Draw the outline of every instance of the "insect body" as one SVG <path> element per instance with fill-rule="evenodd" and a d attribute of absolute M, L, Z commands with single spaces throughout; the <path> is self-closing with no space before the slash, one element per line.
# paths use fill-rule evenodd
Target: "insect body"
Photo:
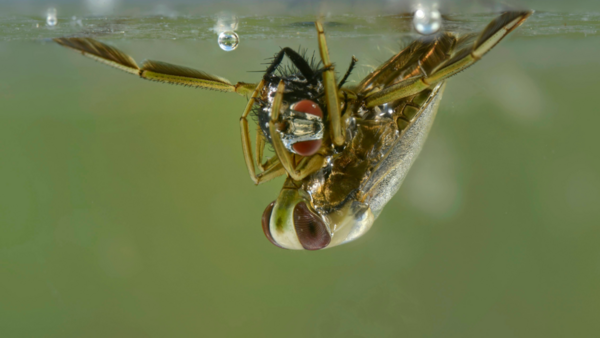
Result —
<path fill-rule="evenodd" d="M 418 39 L 378 68 L 354 87 L 342 87 L 357 60 L 353 58 L 350 67 L 339 84 L 335 81 L 334 68 L 330 61 L 322 24 L 316 22 L 321 62 L 309 61 L 291 49 L 285 48 L 276 54 L 259 84 L 238 83 L 234 85 L 225 79 L 188 68 L 155 61 L 145 61 L 140 68 L 131 57 L 111 47 L 89 38 L 57 38 L 57 43 L 76 50 L 84 55 L 146 79 L 235 93 L 251 96 L 240 120 L 243 153 L 252 180 L 258 185 L 281 175 L 288 175 L 278 198 L 265 209 L 262 218 L 263 232 L 272 243 L 282 248 L 316 250 L 349 242 L 366 233 L 391 197 L 395 194 L 423 145 L 436 114 L 447 78 L 463 70 L 475 62 L 530 16 L 532 12 L 521 12 L 506 12 L 495 19 L 478 35 L 457 36 L 447 32 L 431 37 Z M 256 151 L 253 155 L 248 119 L 250 113 L 257 117 Z M 264 148 L 270 142 L 276 154 L 263 162 Z M 281 64 L 286 55 L 293 65 L 285 69 Z"/>

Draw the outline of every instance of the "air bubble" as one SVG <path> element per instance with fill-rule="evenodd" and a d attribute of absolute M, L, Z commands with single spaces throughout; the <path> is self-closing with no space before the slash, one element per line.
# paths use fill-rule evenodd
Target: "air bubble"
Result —
<path fill-rule="evenodd" d="M 57 10 L 54 8 L 49 8 L 46 13 L 46 22 L 48 26 L 52 27 L 56 25 L 57 23 Z"/>
<path fill-rule="evenodd" d="M 235 32 L 231 31 L 224 31 L 226 32 L 221 32 L 218 37 L 218 43 L 221 49 L 225 51 L 232 51 L 236 49 L 239 43 L 239 37 Z"/>
<path fill-rule="evenodd" d="M 413 24 L 418 33 L 425 35 L 429 35 L 435 33 L 440 29 L 442 24 L 441 15 L 437 9 L 420 8 L 415 11 L 413 20 Z"/>

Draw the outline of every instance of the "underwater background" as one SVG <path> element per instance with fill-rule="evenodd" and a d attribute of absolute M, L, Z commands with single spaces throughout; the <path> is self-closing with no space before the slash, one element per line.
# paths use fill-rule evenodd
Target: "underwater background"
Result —
<path fill-rule="evenodd" d="M 312 20 L 324 12 L 330 56 L 344 71 L 353 54 L 360 60 L 350 80 L 356 83 L 418 35 L 412 28 L 409 14 L 417 2 L 363 1 L 327 3 L 312 1 L 246 2 L 149 2 L 93 0 L 85 1 L 0 1 L 0 337 L 490 337 L 595 337 L 600 330 L 600 145 L 598 96 L 600 89 L 600 2 L 593 0 L 515 2 L 538 12 L 475 65 L 450 79 L 429 139 L 403 185 L 367 234 L 353 243 L 317 252 L 286 251 L 269 244 L 261 230 L 260 218 L 265 207 L 277 197 L 283 178 L 256 187 L 249 178 L 240 146 L 239 118 L 247 101 L 241 96 L 148 82 L 89 60 L 52 42 L 50 38 L 71 35 L 92 36 L 132 55 L 138 62 L 148 58 L 197 68 L 235 81 L 258 82 L 266 60 L 283 47 L 318 49 Z M 505 5 L 468 1 L 440 2 L 445 29 L 467 32 L 483 28 Z M 218 48 L 215 23 L 225 11 L 238 17 L 239 47 L 229 53 Z M 56 9 L 56 23 L 48 22 L 48 8 Z"/>

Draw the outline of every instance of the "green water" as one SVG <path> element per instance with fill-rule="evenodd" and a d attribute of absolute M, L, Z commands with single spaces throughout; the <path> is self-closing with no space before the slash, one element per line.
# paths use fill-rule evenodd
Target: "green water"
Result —
<path fill-rule="evenodd" d="M 267 242 L 260 228 L 260 216 L 282 186 L 282 178 L 257 187 L 250 180 L 242 157 L 238 120 L 247 101 L 242 97 L 149 82 L 103 66 L 43 39 L 80 29 L 66 23 L 22 36 L 6 26 L 17 20 L 44 24 L 43 18 L 30 16 L 5 19 L 0 46 L 0 290 L 0 337 L 594 337 L 599 330 L 600 298 L 600 178 L 598 92 L 600 88 L 600 38 L 594 14 L 567 23 L 568 14 L 555 14 L 565 26 L 537 18 L 500 44 L 479 63 L 450 80 L 428 141 L 401 189 L 366 236 L 350 244 L 318 252 L 283 251 Z M 300 36 L 268 34 L 244 39 L 244 25 L 240 27 L 241 44 L 235 52 L 222 52 L 203 27 L 198 36 L 133 36 L 108 34 L 96 36 L 132 54 L 138 61 L 149 58 L 200 68 L 236 81 L 258 81 L 262 62 L 283 46 L 318 48 L 311 26 L 286 24 L 305 20 L 292 17 L 266 25 L 268 32 L 298 31 Z M 361 65 L 350 79 L 357 81 L 399 48 L 399 32 L 377 21 L 370 27 L 364 18 L 366 34 L 343 25 L 330 25 L 329 49 L 334 62 L 345 66 L 355 54 Z"/>

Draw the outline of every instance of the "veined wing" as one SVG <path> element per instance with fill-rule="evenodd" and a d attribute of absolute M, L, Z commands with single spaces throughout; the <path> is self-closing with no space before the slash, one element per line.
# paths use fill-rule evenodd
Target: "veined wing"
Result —
<path fill-rule="evenodd" d="M 426 139 L 435 118 L 442 95 L 444 89 L 445 83 L 441 83 L 433 89 L 428 98 L 411 122 L 407 125 L 393 145 L 390 146 L 382 160 L 374 169 L 369 178 L 362 186 L 360 192 L 361 200 L 370 206 L 372 212 L 377 217 L 385 205 L 394 195 L 400 187 L 410 168 L 419 154 Z"/>

